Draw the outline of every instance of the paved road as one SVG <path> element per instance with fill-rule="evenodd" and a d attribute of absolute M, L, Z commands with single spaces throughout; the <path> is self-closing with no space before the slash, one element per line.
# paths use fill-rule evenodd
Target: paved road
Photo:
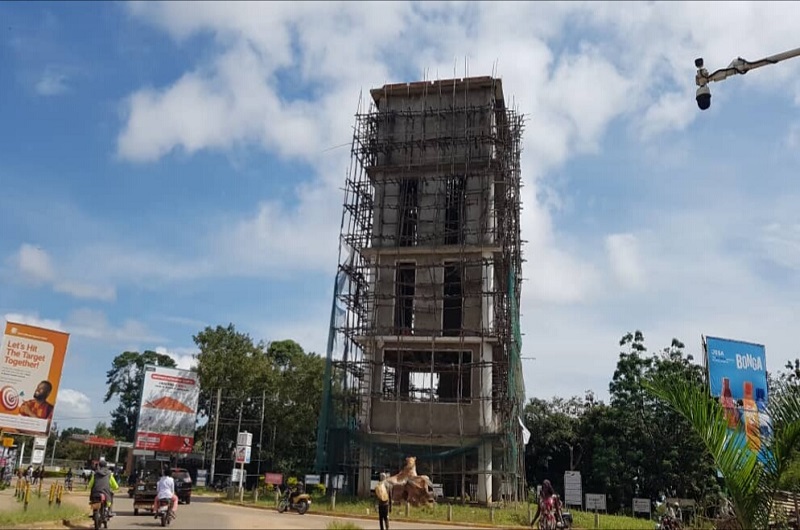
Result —
<path fill-rule="evenodd" d="M 193 497 L 191 505 L 180 505 L 175 519 L 170 526 L 176 530 L 187 529 L 279 529 L 285 530 L 300 529 L 326 529 L 329 523 L 334 520 L 349 521 L 365 529 L 379 529 L 377 517 L 371 520 L 336 518 L 309 513 L 301 516 L 295 513 L 279 514 L 275 511 L 233 506 L 213 502 L 213 498 Z M 123 494 L 115 498 L 115 511 L 118 515 L 110 521 L 109 530 L 160 528 L 160 521 L 153 518 L 151 514 L 140 512 L 140 516 L 133 516 L 132 500 Z M 391 530 L 427 529 L 446 529 L 467 528 L 447 525 L 424 525 L 417 523 L 406 523 L 391 521 Z M 76 495 L 69 500 L 82 505 L 86 500 L 81 496 Z M 91 522 L 87 515 L 86 526 Z"/>

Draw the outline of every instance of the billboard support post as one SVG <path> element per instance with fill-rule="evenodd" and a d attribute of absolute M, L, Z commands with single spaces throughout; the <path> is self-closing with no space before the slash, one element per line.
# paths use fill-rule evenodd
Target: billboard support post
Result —
<path fill-rule="evenodd" d="M 210 482 L 213 487 L 214 484 L 215 468 L 216 456 L 217 442 L 219 418 L 220 411 L 221 393 L 221 388 L 218 388 L 217 393 L 217 400 L 214 419 L 214 437 L 212 447 L 212 451 L 210 469 Z"/>

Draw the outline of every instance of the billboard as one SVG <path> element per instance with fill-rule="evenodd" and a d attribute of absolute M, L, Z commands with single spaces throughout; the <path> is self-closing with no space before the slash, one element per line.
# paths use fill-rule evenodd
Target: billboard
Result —
<path fill-rule="evenodd" d="M 0 372 L 0 429 L 27 434 L 49 434 L 52 418 L 56 403 L 69 336 L 67 333 L 7 321 L 1 347 Z"/>
<path fill-rule="evenodd" d="M 187 453 L 192 452 L 196 423 L 196 416 L 199 397 L 199 384 L 196 372 L 148 365 L 145 369 L 141 402 L 134 445 L 135 449 Z"/>
<path fill-rule="evenodd" d="M 771 435 L 771 427 L 769 417 L 767 413 L 768 393 L 765 352 L 765 346 L 756 344 L 713 337 L 706 337 L 706 354 L 710 391 L 712 396 L 719 400 L 724 409 L 729 429 L 744 435 L 747 445 L 756 452 L 760 451 L 761 441 Z"/>

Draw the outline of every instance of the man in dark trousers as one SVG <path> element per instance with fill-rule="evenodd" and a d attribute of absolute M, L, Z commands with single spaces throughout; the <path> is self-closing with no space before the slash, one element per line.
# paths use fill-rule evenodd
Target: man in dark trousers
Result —
<path fill-rule="evenodd" d="M 105 459 L 101 458 L 96 470 L 89 481 L 90 498 L 104 494 L 109 508 L 109 518 L 115 515 L 113 511 L 113 494 L 119 487 L 113 475 L 108 468 Z"/>
<path fill-rule="evenodd" d="M 381 530 L 389 530 L 389 524 L 388 517 L 392 504 L 391 495 L 386 483 L 388 476 L 386 473 L 380 473 L 380 481 L 375 490 L 375 494 L 377 499 L 378 507 L 379 522 Z"/>

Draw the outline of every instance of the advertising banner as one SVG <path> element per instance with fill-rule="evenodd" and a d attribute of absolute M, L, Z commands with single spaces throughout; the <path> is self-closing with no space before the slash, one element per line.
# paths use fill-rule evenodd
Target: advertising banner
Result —
<path fill-rule="evenodd" d="M 765 347 L 761 345 L 713 337 L 706 337 L 706 348 L 709 383 L 711 395 L 719 400 L 724 409 L 729 429 L 742 436 L 750 448 L 756 452 L 760 451 L 761 441 L 771 435 L 771 424 L 766 408 L 768 400 Z"/>
<path fill-rule="evenodd" d="M 69 338 L 67 333 L 7 321 L 0 349 L 0 429 L 28 434 L 49 434 Z"/>
<path fill-rule="evenodd" d="M 192 451 L 196 424 L 196 416 L 199 397 L 199 384 L 196 373 L 191 371 L 152 366 L 146 366 L 140 410 L 135 441 L 135 449 L 156 450 L 154 451 L 188 453 Z"/>

